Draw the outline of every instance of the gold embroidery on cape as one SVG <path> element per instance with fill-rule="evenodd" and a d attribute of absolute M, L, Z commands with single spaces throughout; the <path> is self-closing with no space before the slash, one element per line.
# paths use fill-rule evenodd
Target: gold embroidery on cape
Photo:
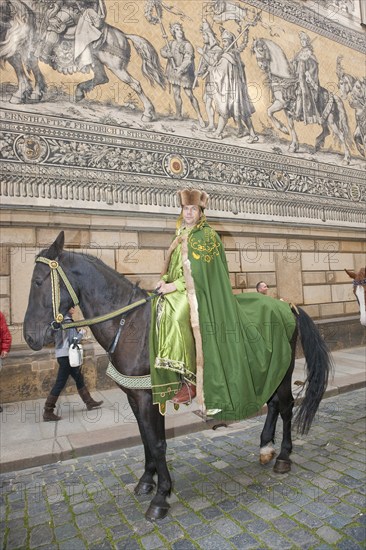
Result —
<path fill-rule="evenodd" d="M 193 251 L 192 254 L 194 259 L 201 259 L 208 263 L 212 261 L 215 257 L 215 256 L 219 256 L 219 252 L 220 244 L 216 238 L 216 233 L 213 229 L 209 227 L 205 227 L 203 230 L 204 234 L 204 239 L 194 236 L 197 235 L 193 232 L 188 236 L 189 243 Z"/>

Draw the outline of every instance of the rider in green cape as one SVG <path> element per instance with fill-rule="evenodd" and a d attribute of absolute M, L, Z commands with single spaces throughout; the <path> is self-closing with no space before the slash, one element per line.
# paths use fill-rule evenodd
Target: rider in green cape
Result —
<path fill-rule="evenodd" d="M 166 412 L 166 401 L 171 400 L 176 404 L 188 402 L 197 395 L 197 399 L 203 413 L 227 420 L 239 420 L 256 413 L 275 391 L 286 373 L 291 357 L 290 341 L 295 328 L 295 320 L 288 303 L 256 293 L 233 294 L 230 282 L 225 252 L 220 238 L 207 222 L 204 212 L 208 199 L 206 192 L 193 189 L 186 189 L 178 193 L 182 208 L 177 224 L 176 236 L 169 249 L 162 276 L 157 286 L 161 295 L 153 301 L 150 340 L 151 374 L 154 403 L 158 403 L 162 414 Z"/>

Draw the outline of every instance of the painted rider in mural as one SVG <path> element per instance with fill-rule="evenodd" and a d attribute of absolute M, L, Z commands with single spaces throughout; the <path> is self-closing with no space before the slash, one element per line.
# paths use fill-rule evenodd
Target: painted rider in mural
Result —
<path fill-rule="evenodd" d="M 212 73 L 209 66 L 215 66 L 219 60 L 222 54 L 222 49 L 214 32 L 208 22 L 204 19 L 201 26 L 202 37 L 204 46 L 201 48 L 197 48 L 198 53 L 202 56 L 196 77 L 201 77 L 205 80 L 203 98 L 205 103 L 205 107 L 208 118 L 208 126 L 205 130 L 209 132 L 215 130 L 214 114 L 215 116 L 214 97 L 215 84 L 213 80 Z"/>
<path fill-rule="evenodd" d="M 249 96 L 244 63 L 241 58 L 240 53 L 244 49 L 247 42 L 247 35 L 243 39 L 244 46 L 237 48 L 235 35 L 222 27 L 220 28 L 223 50 L 221 57 L 217 62 L 210 66 L 212 80 L 215 84 L 213 94 L 216 110 L 219 115 L 218 125 L 216 131 L 210 136 L 221 139 L 223 136 L 223 132 L 230 117 L 233 117 L 238 127 L 238 137 L 242 137 L 245 134 L 244 123 L 249 131 L 248 143 L 253 143 L 258 141 L 258 137 L 255 132 L 252 122 L 251 117 L 255 109 Z"/>
<path fill-rule="evenodd" d="M 80 67 L 85 66 L 92 63 L 92 59 L 89 45 L 101 37 L 106 11 L 104 0 L 55 0 L 47 10 L 43 25 L 45 29 L 42 33 L 40 44 L 36 54 L 41 59 L 47 63 L 52 61 L 52 54 L 59 43 L 62 35 L 71 27 L 76 27 L 75 34 L 74 60 L 77 61 Z"/>
<path fill-rule="evenodd" d="M 295 116 L 296 120 L 302 121 L 306 124 L 318 123 L 321 124 L 321 120 L 319 100 L 319 90 L 320 86 L 319 79 L 319 71 L 318 62 L 314 54 L 313 47 L 309 36 L 305 32 L 300 32 L 299 35 L 302 48 L 293 59 L 292 64 L 298 80 L 297 84 L 296 93 Z"/>
<path fill-rule="evenodd" d="M 173 38 L 166 46 L 161 49 L 161 56 L 167 59 L 166 75 L 168 82 L 172 85 L 177 117 L 183 119 L 181 89 L 182 87 L 197 115 L 200 126 L 205 128 L 205 124 L 202 118 L 198 102 L 193 93 L 193 85 L 195 78 L 194 51 L 193 45 L 186 39 L 182 25 L 179 23 L 175 23 L 170 26 L 170 30 Z"/>

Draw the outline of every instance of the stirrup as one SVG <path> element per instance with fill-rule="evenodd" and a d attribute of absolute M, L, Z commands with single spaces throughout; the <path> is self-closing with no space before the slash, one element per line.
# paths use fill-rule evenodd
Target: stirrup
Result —
<path fill-rule="evenodd" d="M 171 400 L 173 404 L 190 404 L 192 403 L 192 399 L 196 396 L 196 389 L 194 385 L 188 382 L 184 381 L 182 386 L 178 392 Z"/>

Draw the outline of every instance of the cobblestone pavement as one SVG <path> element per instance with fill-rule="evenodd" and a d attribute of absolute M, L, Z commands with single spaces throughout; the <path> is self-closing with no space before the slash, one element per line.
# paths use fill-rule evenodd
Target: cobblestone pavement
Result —
<path fill-rule="evenodd" d="M 1 475 L 1 520 L 4 527 L 1 531 L 0 547 L 4 549 L 115 550 L 156 549 L 165 548 L 174 550 L 207 549 L 265 549 L 308 548 L 322 550 L 333 548 L 348 550 L 365 547 L 365 389 L 325 399 L 307 438 L 295 439 L 292 472 L 284 475 L 273 474 L 272 465 L 260 466 L 258 459 L 259 435 L 265 418 L 259 417 L 226 428 L 196 433 L 168 441 L 168 460 L 174 483 L 174 492 L 170 500 L 170 515 L 158 524 L 149 523 L 143 518 L 150 498 L 135 498 L 133 488 L 142 471 L 143 455 L 141 446 Z"/>

